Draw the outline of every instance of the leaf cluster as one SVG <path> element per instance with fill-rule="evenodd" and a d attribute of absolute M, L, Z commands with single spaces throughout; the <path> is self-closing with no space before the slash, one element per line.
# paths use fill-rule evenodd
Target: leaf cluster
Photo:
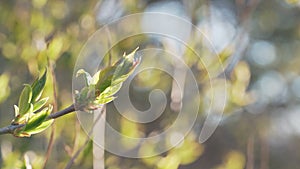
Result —
<path fill-rule="evenodd" d="M 122 58 L 117 61 L 112 65 L 105 68 L 99 71 L 92 77 L 89 73 L 82 69 L 77 72 L 77 78 L 79 75 L 83 75 L 85 80 L 86 85 L 80 92 L 75 90 L 76 98 L 76 103 L 79 108 L 82 105 L 84 105 L 84 109 L 90 112 L 91 111 L 96 109 L 100 107 L 104 104 L 107 104 L 115 99 L 114 93 L 115 95 L 120 89 L 123 83 L 132 73 L 140 62 L 140 57 L 136 56 L 137 47 L 133 52 L 127 55 L 125 53 Z"/>
<path fill-rule="evenodd" d="M 15 113 L 15 117 L 12 122 L 12 125 L 17 125 L 24 124 L 24 127 L 15 130 L 13 134 L 19 137 L 29 137 L 33 134 L 39 133 L 43 131 L 49 127 L 53 123 L 53 119 L 49 120 L 47 118 L 52 111 L 53 106 L 51 105 L 43 109 L 48 100 L 48 96 L 47 98 L 41 98 L 42 93 L 45 86 L 47 75 L 47 71 L 46 69 L 41 77 L 36 79 L 32 85 L 26 84 L 25 83 L 24 88 L 20 95 L 18 105 L 14 105 Z"/>

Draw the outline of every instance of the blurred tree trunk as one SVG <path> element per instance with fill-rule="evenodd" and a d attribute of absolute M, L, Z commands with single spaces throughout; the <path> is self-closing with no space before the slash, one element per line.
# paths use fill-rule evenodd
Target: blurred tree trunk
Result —
<path fill-rule="evenodd" d="M 104 151 L 105 137 L 105 128 L 106 110 L 106 106 L 104 106 L 103 109 L 99 109 L 94 112 L 94 120 L 95 124 L 93 132 L 93 168 L 96 169 L 104 169 L 105 167 L 104 155 L 105 149 Z M 103 113 L 100 119 L 97 121 L 98 116 L 102 113 L 100 112 L 103 111 Z M 101 147 L 102 146 L 104 147 Z"/>

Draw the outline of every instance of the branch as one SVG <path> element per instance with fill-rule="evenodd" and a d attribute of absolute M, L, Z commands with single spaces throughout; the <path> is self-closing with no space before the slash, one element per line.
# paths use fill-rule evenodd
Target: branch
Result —
<path fill-rule="evenodd" d="M 47 57 L 48 61 L 48 64 L 49 70 L 51 73 L 52 78 L 53 92 L 53 99 L 54 97 L 53 106 L 53 111 L 58 111 L 57 107 L 57 103 L 56 82 L 56 76 L 54 70 L 54 63 L 49 59 L 51 58 Z M 43 167 L 42 169 L 45 169 L 50 156 L 53 148 L 54 142 L 55 129 L 55 125 L 54 123 L 51 127 L 51 132 L 49 141 L 46 153 L 44 162 Z"/>
<path fill-rule="evenodd" d="M 13 134 L 14 130 L 15 130 L 24 126 L 26 125 L 24 124 L 21 124 L 17 125 L 11 125 L 1 128 L 0 129 L 0 135 L 5 134 Z"/>
<path fill-rule="evenodd" d="M 63 110 L 60 111 L 55 113 L 50 114 L 47 118 L 48 120 L 52 119 L 56 119 L 57 118 L 73 112 L 75 111 L 75 107 L 73 103 L 72 105 Z"/>
<path fill-rule="evenodd" d="M 47 118 L 48 120 L 52 119 L 56 119 L 57 118 L 73 112 L 75 111 L 75 107 L 73 103 L 71 106 L 67 107 L 67 108 L 62 110 L 55 113 L 50 114 Z M 0 129 L 0 135 L 7 134 L 13 134 L 16 129 L 21 128 L 25 126 L 25 124 L 20 124 L 18 125 L 11 125 L 1 128 Z"/>

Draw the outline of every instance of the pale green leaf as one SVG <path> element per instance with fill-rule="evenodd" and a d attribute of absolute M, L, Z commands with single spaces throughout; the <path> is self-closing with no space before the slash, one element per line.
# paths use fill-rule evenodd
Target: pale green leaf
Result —
<path fill-rule="evenodd" d="M 124 55 L 124 57 L 120 60 L 122 61 L 117 62 L 117 67 L 114 73 L 114 75 L 112 81 L 113 81 L 112 83 L 113 85 L 114 81 L 119 81 L 115 83 L 119 83 L 124 82 L 133 71 L 135 69 L 139 62 L 139 57 L 136 56 L 136 52 L 138 49 L 137 47 L 133 52 L 128 55 Z M 120 78 L 122 79 L 119 79 Z"/>
<path fill-rule="evenodd" d="M 116 98 L 112 96 L 113 97 L 100 98 L 95 100 L 94 103 L 99 105 L 106 104 L 114 100 Z"/>
<path fill-rule="evenodd" d="M 44 98 L 35 103 L 34 102 L 33 108 L 33 112 L 34 112 L 42 108 L 47 102 L 49 98 L 49 97 L 45 98 Z"/>
<path fill-rule="evenodd" d="M 15 115 L 16 118 L 19 114 L 19 109 L 17 105 L 14 105 Z"/>
<path fill-rule="evenodd" d="M 112 86 L 111 86 L 107 88 L 101 93 L 99 97 L 96 97 L 100 99 L 112 96 L 113 95 L 119 91 L 122 86 L 122 85 L 120 82 L 119 84 Z"/>
<path fill-rule="evenodd" d="M 50 104 L 49 108 L 46 108 L 39 112 L 33 115 L 32 116 L 28 121 L 24 128 L 21 130 L 17 130 L 15 134 L 16 136 L 23 137 L 28 137 L 32 134 L 35 134 L 46 129 L 49 125 L 49 123 L 52 124 L 52 122 L 44 123 L 47 121 L 45 121 L 47 117 L 51 112 L 53 107 Z M 45 125 L 42 124 L 45 123 Z"/>
<path fill-rule="evenodd" d="M 31 86 L 26 84 L 20 96 L 18 105 L 19 109 L 19 113 L 21 116 L 25 114 L 28 110 L 30 108 L 30 104 L 32 96 L 32 90 Z"/>
<path fill-rule="evenodd" d="M 81 69 L 77 71 L 76 76 L 76 77 L 80 77 L 78 76 L 83 75 L 85 80 L 86 86 L 89 86 L 92 79 L 91 75 L 83 69 Z"/>
<path fill-rule="evenodd" d="M 99 80 L 99 76 L 101 71 L 99 71 L 95 73 L 93 77 L 92 76 L 91 84 L 96 85 Z"/>
<path fill-rule="evenodd" d="M 32 102 L 33 102 L 37 101 L 40 97 L 45 86 L 47 75 L 47 70 L 45 70 L 45 71 L 41 78 L 38 78 L 32 85 Z"/>
<path fill-rule="evenodd" d="M 105 89 L 111 85 L 112 78 L 113 78 L 116 67 L 117 66 L 111 66 L 107 67 L 100 71 L 99 75 L 99 79 L 96 85 L 96 89 L 99 90 L 100 93 L 104 91 Z"/>
<path fill-rule="evenodd" d="M 28 131 L 24 131 L 24 133 L 25 133 L 30 136 L 30 135 L 40 133 L 47 129 L 47 128 L 51 126 L 54 121 L 53 119 L 50 120 L 42 122 L 43 123 L 39 125 L 39 126 L 32 130 Z"/>

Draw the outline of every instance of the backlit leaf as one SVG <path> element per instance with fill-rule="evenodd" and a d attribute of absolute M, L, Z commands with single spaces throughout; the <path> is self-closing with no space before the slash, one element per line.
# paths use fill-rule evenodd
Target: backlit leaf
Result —
<path fill-rule="evenodd" d="M 16 118 L 19 114 L 19 109 L 17 105 L 14 105 L 15 116 Z"/>
<path fill-rule="evenodd" d="M 47 102 L 49 98 L 49 97 L 42 99 L 35 103 L 34 103 L 33 107 L 34 105 L 33 109 L 33 113 L 34 112 L 42 108 Z"/>
<path fill-rule="evenodd" d="M 50 120 L 46 121 L 47 116 L 51 113 L 53 107 L 51 106 L 48 107 L 50 108 L 46 108 L 36 114 L 35 114 L 30 118 L 25 126 L 22 130 L 16 130 L 15 136 L 24 137 L 28 137 L 34 134 L 41 132 L 47 128 L 52 124 L 53 120 Z"/>
<path fill-rule="evenodd" d="M 32 90 L 31 86 L 26 84 L 20 96 L 18 105 L 19 109 L 19 113 L 20 115 L 24 115 L 28 110 L 30 108 L 30 104 L 32 96 Z"/>
<path fill-rule="evenodd" d="M 80 77 L 78 76 L 83 75 L 85 80 L 86 86 L 89 86 L 92 79 L 91 75 L 83 69 L 81 69 L 77 71 L 76 76 L 76 77 Z"/>
<path fill-rule="evenodd" d="M 38 78 L 32 85 L 32 102 L 33 102 L 37 101 L 40 97 L 45 86 L 47 75 L 47 70 L 45 70 L 45 71 L 41 78 Z"/>

